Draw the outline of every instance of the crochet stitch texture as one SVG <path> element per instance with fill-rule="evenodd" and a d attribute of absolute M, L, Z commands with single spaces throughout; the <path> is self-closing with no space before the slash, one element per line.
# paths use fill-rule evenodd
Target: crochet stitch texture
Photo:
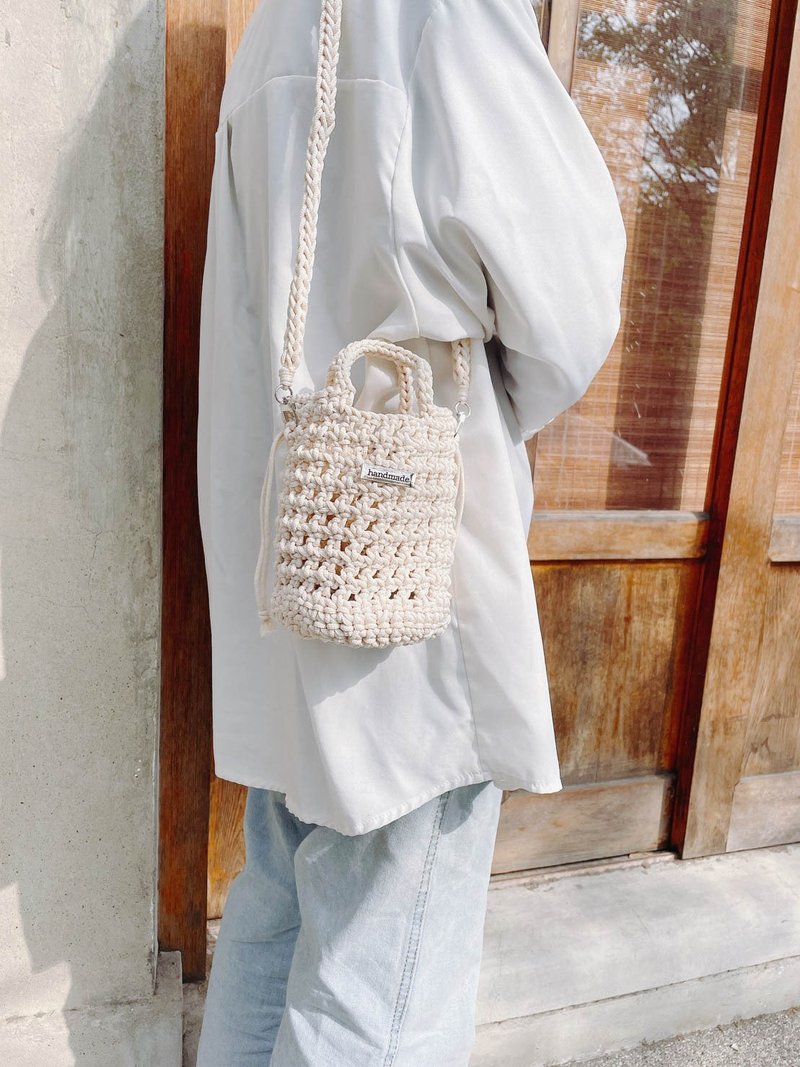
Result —
<path fill-rule="evenodd" d="M 295 398 L 296 417 L 285 428 L 287 454 L 275 540 L 275 578 L 271 617 L 302 636 L 376 647 L 420 641 L 440 634 L 450 622 L 451 572 L 458 521 L 457 499 L 461 478 L 453 412 L 433 404 L 430 366 L 419 358 L 418 414 L 403 407 L 396 413 L 377 413 L 354 408 L 352 392 L 337 373 L 325 391 Z M 363 465 L 414 473 L 414 485 L 384 484 L 364 479 Z M 391 357 L 384 342 L 357 342 L 345 349 L 335 365 L 338 369 L 366 350 Z M 409 356 L 400 348 L 391 354 L 398 360 Z"/>

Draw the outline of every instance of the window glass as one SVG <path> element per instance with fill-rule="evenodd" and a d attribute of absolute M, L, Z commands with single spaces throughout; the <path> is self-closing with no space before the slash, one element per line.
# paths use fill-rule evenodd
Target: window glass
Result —
<path fill-rule="evenodd" d="M 698 0 L 694 2 L 594 2 L 580 4 L 571 92 L 608 163 L 620 199 L 628 235 L 621 329 L 609 358 L 583 399 L 537 434 L 535 465 L 536 508 L 703 509 L 750 169 L 769 8 L 766 0 Z M 549 39 L 558 31 L 558 19 L 569 18 L 568 4 L 554 2 L 550 12 Z"/>

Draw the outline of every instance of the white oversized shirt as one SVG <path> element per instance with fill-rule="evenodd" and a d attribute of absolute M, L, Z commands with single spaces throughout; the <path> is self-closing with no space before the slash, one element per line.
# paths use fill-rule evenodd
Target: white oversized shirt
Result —
<path fill-rule="evenodd" d="M 547 793 L 562 789 L 538 614 L 525 539 L 534 501 L 525 440 L 580 398 L 600 368 L 617 333 L 625 235 L 611 178 L 585 124 L 547 61 L 529 0 L 344 0 L 336 121 L 325 166 L 305 350 L 294 388 L 321 388 L 330 361 L 344 344 L 370 335 L 400 342 L 431 359 L 437 403 L 455 402 L 448 340 L 472 337 L 471 415 L 460 432 L 467 498 L 457 541 L 451 626 L 436 640 L 380 650 L 302 639 L 282 629 L 261 637 L 253 581 L 259 547 L 259 501 L 271 442 L 283 423 L 274 397 L 296 241 L 306 143 L 314 97 L 319 0 L 262 0 L 245 33 L 226 82 L 217 136 L 202 305 L 198 435 L 198 493 L 211 616 L 215 772 L 224 779 L 285 793 L 287 807 L 300 818 L 352 835 L 383 825 L 449 788 L 492 779 L 501 788 Z M 387 363 L 369 365 L 359 403 L 391 409 L 396 400 Z"/>

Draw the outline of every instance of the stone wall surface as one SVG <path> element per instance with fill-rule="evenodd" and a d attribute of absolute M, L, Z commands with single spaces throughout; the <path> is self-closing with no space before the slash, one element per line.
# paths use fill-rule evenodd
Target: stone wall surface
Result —
<path fill-rule="evenodd" d="M 0 546 L 0 1019 L 151 997 L 155 980 L 156 770 L 159 681 L 163 131 L 163 0 L 0 0 Z"/>

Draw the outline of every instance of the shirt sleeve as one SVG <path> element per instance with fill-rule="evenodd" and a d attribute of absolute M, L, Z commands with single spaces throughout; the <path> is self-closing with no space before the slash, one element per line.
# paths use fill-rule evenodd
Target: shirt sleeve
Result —
<path fill-rule="evenodd" d="M 583 119 L 549 63 L 529 0 L 439 0 L 426 26 L 409 83 L 406 163 L 419 229 L 397 255 L 420 320 L 426 320 L 424 301 L 437 297 L 430 279 L 446 277 L 459 326 L 483 325 L 487 341 L 495 333 L 501 342 L 502 377 L 524 438 L 530 437 L 581 397 L 607 357 L 619 327 L 621 285 L 626 239 L 617 197 L 608 169 Z"/>

